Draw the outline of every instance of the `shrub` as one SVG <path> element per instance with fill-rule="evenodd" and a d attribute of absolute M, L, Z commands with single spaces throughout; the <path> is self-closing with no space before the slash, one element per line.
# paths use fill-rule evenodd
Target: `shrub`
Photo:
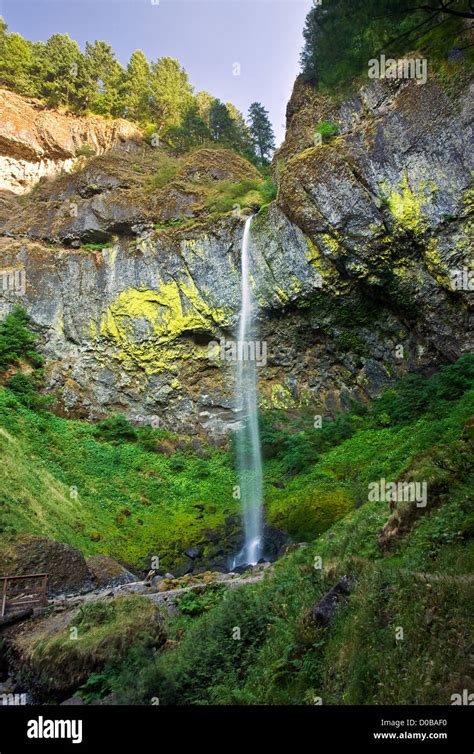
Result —
<path fill-rule="evenodd" d="M 98 424 L 95 429 L 95 434 L 97 438 L 114 444 L 118 444 L 124 442 L 133 442 L 137 440 L 137 432 L 124 415 L 114 415 Z"/>
<path fill-rule="evenodd" d="M 159 190 L 175 178 L 180 168 L 180 162 L 166 155 L 162 155 L 158 169 L 151 181 L 151 188 L 155 190 Z"/>
<path fill-rule="evenodd" d="M 218 584 L 208 586 L 201 594 L 195 590 L 189 591 L 181 596 L 177 603 L 179 611 L 184 615 L 194 617 L 201 615 L 217 605 L 221 601 L 226 587 Z"/>
<path fill-rule="evenodd" d="M 418 374 L 411 374 L 402 379 L 394 389 L 386 391 L 379 400 L 374 403 L 372 414 L 375 424 L 381 425 L 409 423 L 426 412 L 442 413 L 444 404 L 458 399 L 474 385 L 474 355 L 465 353 L 455 364 L 443 368 L 430 379 Z"/>
<path fill-rule="evenodd" d="M 101 251 L 106 248 L 111 248 L 112 244 L 109 240 L 108 242 L 96 243 L 87 243 L 81 244 L 81 249 L 89 251 Z"/>
<path fill-rule="evenodd" d="M 76 152 L 76 157 L 80 156 L 91 157 L 95 156 L 96 155 L 96 151 L 88 145 L 86 144 L 80 147 Z"/>
<path fill-rule="evenodd" d="M 151 123 L 147 123 L 143 129 L 144 139 L 147 144 L 155 146 L 155 143 L 157 135 L 157 128 L 155 124 Z"/>
<path fill-rule="evenodd" d="M 41 376 L 38 374 L 29 375 L 21 373 L 15 373 L 6 383 L 6 387 L 14 393 L 23 405 L 35 411 L 43 410 L 48 407 L 52 400 L 51 396 L 43 396 L 38 393 L 38 389 L 41 385 Z"/>
<path fill-rule="evenodd" d="M 263 200 L 264 204 L 268 204 L 276 199 L 277 195 L 277 187 L 270 176 L 259 186 L 259 191 Z"/>
<path fill-rule="evenodd" d="M 261 185 L 261 181 L 248 179 L 240 182 L 223 181 L 219 182 L 207 202 L 207 207 L 212 210 L 223 213 L 234 210 L 235 205 L 246 206 L 246 197 L 250 192 L 257 191 Z"/>
<path fill-rule="evenodd" d="M 449 401 L 456 400 L 474 385 L 474 354 L 465 354 L 455 363 L 441 370 L 433 377 L 433 381 L 436 387 L 436 399 Z"/>
<path fill-rule="evenodd" d="M 197 620 L 186 632 L 176 652 L 167 652 L 157 656 L 154 662 L 148 662 L 146 666 L 137 667 L 133 674 L 128 667 L 124 676 L 120 674 L 113 680 L 112 687 L 122 703 L 138 702 L 158 695 L 162 704 L 210 704 L 223 701 L 219 696 L 219 684 L 237 685 L 237 676 L 244 677 L 266 637 L 268 621 L 264 603 L 259 594 L 251 587 L 229 590 L 217 606 Z M 240 628 L 240 640 L 234 640 L 235 626 Z"/>
<path fill-rule="evenodd" d="M 25 310 L 19 306 L 15 306 L 0 325 L 0 374 L 5 371 L 11 364 L 17 364 L 23 359 L 28 359 L 35 366 L 41 366 L 43 362 L 43 358 L 33 348 L 37 340 L 35 335 L 29 330 L 28 325 L 29 321 Z"/>
<path fill-rule="evenodd" d="M 157 443 L 159 435 L 154 428 L 150 426 L 146 426 L 140 428 L 135 431 L 137 438 L 138 443 L 141 447 L 150 452 L 157 452 Z"/>
<path fill-rule="evenodd" d="M 180 472 L 184 470 L 186 466 L 186 460 L 183 456 L 179 454 L 175 454 L 170 460 L 169 465 L 170 469 L 174 472 Z"/>
<path fill-rule="evenodd" d="M 324 143 L 325 142 L 329 141 L 338 134 L 338 126 L 330 121 L 323 120 L 319 123 L 315 130 L 315 134 L 321 134 Z"/>

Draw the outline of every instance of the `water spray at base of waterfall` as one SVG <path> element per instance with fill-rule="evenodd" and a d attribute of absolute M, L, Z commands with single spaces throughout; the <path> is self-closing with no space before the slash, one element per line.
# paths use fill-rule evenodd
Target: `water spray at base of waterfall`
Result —
<path fill-rule="evenodd" d="M 246 220 L 242 242 L 241 281 L 242 295 L 237 349 L 238 353 L 236 364 L 236 404 L 239 417 L 240 427 L 235 434 L 236 455 L 245 538 L 244 548 L 231 560 L 231 569 L 240 565 L 255 565 L 263 558 L 263 482 L 261 449 L 258 419 L 258 394 L 257 365 L 255 359 L 244 359 L 244 344 L 255 338 L 255 327 L 250 277 L 250 230 L 253 217 Z"/>

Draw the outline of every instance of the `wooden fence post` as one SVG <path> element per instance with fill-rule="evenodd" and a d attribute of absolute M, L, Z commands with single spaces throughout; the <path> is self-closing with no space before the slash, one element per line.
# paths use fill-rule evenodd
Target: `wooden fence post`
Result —
<path fill-rule="evenodd" d="M 43 578 L 42 591 L 41 606 L 44 607 L 47 605 L 47 599 L 48 579 L 48 575 L 44 575 Z"/>
<path fill-rule="evenodd" d="M 6 602 L 7 590 L 7 586 L 8 578 L 4 576 L 3 581 L 3 586 L 2 601 L 1 612 L 0 616 L 4 618 L 5 612 Z"/>

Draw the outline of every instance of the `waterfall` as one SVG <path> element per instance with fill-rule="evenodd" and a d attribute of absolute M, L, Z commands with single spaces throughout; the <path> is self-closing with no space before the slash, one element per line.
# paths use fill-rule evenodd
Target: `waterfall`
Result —
<path fill-rule="evenodd" d="M 237 350 L 236 373 L 236 403 L 239 414 L 240 426 L 235 435 L 237 463 L 245 537 L 245 543 L 243 548 L 234 559 L 232 566 L 247 564 L 256 564 L 263 554 L 263 524 L 262 503 L 263 497 L 262 464 L 258 416 L 258 400 L 255 328 L 253 306 L 251 291 L 249 253 L 252 216 L 245 222 L 241 254 L 241 306 Z"/>

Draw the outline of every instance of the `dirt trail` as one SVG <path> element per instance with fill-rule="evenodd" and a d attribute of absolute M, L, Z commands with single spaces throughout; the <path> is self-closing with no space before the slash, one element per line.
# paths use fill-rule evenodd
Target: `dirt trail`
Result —
<path fill-rule="evenodd" d="M 127 594 L 136 594 L 146 597 L 158 605 L 172 602 L 181 595 L 195 590 L 199 591 L 205 589 L 214 584 L 220 584 L 225 587 L 232 588 L 260 583 L 269 569 L 271 564 L 265 564 L 258 569 L 255 569 L 247 575 L 218 574 L 213 580 L 201 581 L 185 586 L 164 591 L 158 591 L 156 587 L 151 587 L 143 581 L 132 582 L 116 587 L 100 589 L 80 595 L 62 596 L 50 600 L 50 605 L 61 606 L 78 606 L 83 603 L 118 597 Z"/>

